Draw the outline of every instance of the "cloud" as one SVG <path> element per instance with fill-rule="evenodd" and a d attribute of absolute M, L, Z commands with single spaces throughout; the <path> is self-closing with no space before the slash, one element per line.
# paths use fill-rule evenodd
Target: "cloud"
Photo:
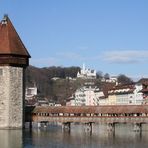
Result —
<path fill-rule="evenodd" d="M 120 63 L 120 64 L 122 63 L 125 64 L 123 63 L 127 64 L 126 63 L 130 64 L 135 63 L 139 63 L 145 61 L 147 61 L 148 59 L 148 51 L 144 50 L 126 50 L 122 51 L 109 51 L 104 53 L 103 56 L 103 60 L 106 61 L 113 63 Z"/>

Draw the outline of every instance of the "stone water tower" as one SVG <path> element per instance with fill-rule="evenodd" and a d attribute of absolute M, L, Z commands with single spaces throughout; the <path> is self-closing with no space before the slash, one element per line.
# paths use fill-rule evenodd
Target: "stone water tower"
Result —
<path fill-rule="evenodd" d="M 24 107 L 25 87 L 25 70 L 26 68 L 29 64 L 29 60 L 30 56 L 24 45 L 21 40 L 14 27 L 7 15 L 6 14 L 0 23 L 0 127 L 1 129 L 22 128 L 24 124 L 23 125 L 24 117 Z"/>

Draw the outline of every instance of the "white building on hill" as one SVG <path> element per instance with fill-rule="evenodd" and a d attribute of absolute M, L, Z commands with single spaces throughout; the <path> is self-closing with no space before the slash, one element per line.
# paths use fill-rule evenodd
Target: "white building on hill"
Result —
<path fill-rule="evenodd" d="M 83 64 L 83 66 L 81 70 L 79 70 L 81 71 L 77 73 L 77 78 L 90 79 L 96 79 L 96 70 L 87 69 L 85 66 L 85 64 Z"/>

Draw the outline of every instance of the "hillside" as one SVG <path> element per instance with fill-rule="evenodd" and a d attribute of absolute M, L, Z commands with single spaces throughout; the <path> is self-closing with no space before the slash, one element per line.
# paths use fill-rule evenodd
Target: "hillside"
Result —
<path fill-rule="evenodd" d="M 89 81 L 87 80 L 80 79 L 76 79 L 77 72 L 81 70 L 80 69 L 79 67 L 67 67 L 69 68 L 61 67 L 50 67 L 38 68 L 33 66 L 29 66 L 26 71 L 26 86 L 29 87 L 36 85 L 38 89 L 38 92 L 39 96 L 45 97 L 49 100 L 53 100 L 57 102 L 64 103 L 65 103 L 65 100 L 71 96 L 75 91 L 78 88 L 84 85 L 85 82 L 87 82 Z M 94 84 L 104 91 L 104 93 L 107 97 L 107 91 L 115 85 L 116 84 L 112 83 L 101 82 L 100 76 L 98 74 L 97 79 L 92 80 L 88 80 L 95 83 Z M 118 77 L 118 81 L 121 83 L 127 83 L 132 82 L 130 81 L 132 80 L 124 75 L 119 75 Z M 74 78 L 72 79 L 67 79 L 69 78 Z"/>
<path fill-rule="evenodd" d="M 29 87 L 36 85 L 38 89 L 38 93 L 42 96 L 47 98 L 50 100 L 62 101 L 69 96 L 84 82 L 79 80 L 74 81 L 72 80 L 66 79 L 66 77 L 70 77 L 75 78 L 77 73 L 80 68 L 78 67 L 72 67 L 66 68 L 58 67 L 40 68 L 38 68 L 33 66 L 29 66 L 26 71 L 26 86 Z M 52 79 L 56 77 L 56 78 L 61 78 L 57 80 L 56 81 Z"/>

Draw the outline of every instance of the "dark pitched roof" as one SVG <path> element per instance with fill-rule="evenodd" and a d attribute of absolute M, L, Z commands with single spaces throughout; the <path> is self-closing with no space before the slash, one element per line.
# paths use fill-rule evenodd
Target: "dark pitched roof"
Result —
<path fill-rule="evenodd" d="M 20 38 L 13 25 L 7 15 L 5 15 L 3 19 L 0 23 L 0 55 L 9 55 L 22 56 L 30 58 L 30 56 L 28 52 Z"/>

